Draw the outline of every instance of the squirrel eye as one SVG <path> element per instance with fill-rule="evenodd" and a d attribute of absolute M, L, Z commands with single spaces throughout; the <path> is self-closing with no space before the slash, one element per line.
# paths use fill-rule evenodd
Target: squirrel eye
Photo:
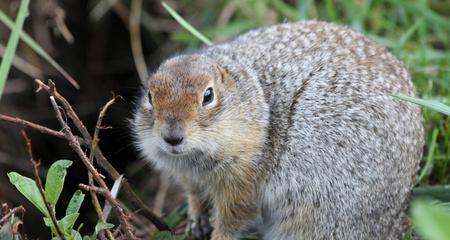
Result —
<path fill-rule="evenodd" d="M 151 106 L 152 104 L 152 96 L 149 90 L 148 95 L 148 100 L 150 104 Z"/>
<path fill-rule="evenodd" d="M 212 87 L 210 87 L 204 92 L 203 101 L 203 106 L 204 106 L 212 102 L 214 98 L 214 93 Z"/>

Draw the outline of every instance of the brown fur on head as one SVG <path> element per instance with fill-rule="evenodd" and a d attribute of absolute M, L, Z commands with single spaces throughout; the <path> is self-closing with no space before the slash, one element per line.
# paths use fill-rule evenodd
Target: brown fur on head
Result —
<path fill-rule="evenodd" d="M 178 121 L 186 128 L 187 134 L 192 125 L 205 125 L 210 116 L 220 111 L 225 96 L 224 92 L 226 84 L 230 85 L 232 82 L 225 70 L 212 62 L 212 60 L 198 55 L 193 55 L 189 56 L 182 56 L 169 60 L 163 64 L 158 70 L 149 80 L 149 92 L 152 97 L 153 110 L 158 123 L 162 123 L 173 120 Z M 204 103 L 204 96 L 209 87 L 212 90 L 213 98 L 210 103 Z"/>
<path fill-rule="evenodd" d="M 136 115 L 135 124 L 140 147 L 144 154 L 153 158 L 165 159 L 169 162 L 187 158 L 193 161 L 202 158 L 213 158 L 221 146 L 233 140 L 226 136 L 236 135 L 240 133 L 227 134 L 224 128 L 231 128 L 234 124 L 239 126 L 238 110 L 229 107 L 238 103 L 239 98 L 235 92 L 235 83 L 224 67 L 219 66 L 214 60 L 200 55 L 186 55 L 173 58 L 163 63 L 156 72 L 149 79 L 146 94 L 141 103 L 141 108 Z M 202 165 L 206 168 L 211 168 L 213 164 L 212 160 L 208 163 L 191 163 L 186 159 L 183 165 L 193 164 Z M 209 91 L 209 100 L 205 95 Z M 237 132 L 235 126 L 233 132 Z"/>

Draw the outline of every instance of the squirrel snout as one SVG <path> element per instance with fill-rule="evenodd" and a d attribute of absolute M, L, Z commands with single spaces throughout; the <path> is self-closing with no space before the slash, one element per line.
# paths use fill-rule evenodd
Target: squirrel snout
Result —
<path fill-rule="evenodd" d="M 181 123 L 177 121 L 171 121 L 171 122 L 163 124 L 161 128 L 161 136 L 165 142 L 172 146 L 174 146 L 178 145 L 182 143 L 184 139 L 184 129 Z"/>

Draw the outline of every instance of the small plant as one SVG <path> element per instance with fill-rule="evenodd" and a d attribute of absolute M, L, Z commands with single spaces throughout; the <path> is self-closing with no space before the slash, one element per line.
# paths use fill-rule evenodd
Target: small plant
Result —
<path fill-rule="evenodd" d="M 46 178 L 45 189 L 40 189 L 39 184 L 33 179 L 20 175 L 19 173 L 13 172 L 8 173 L 9 180 L 25 198 L 27 198 L 43 215 L 44 224 L 51 229 L 52 233 L 57 239 L 80 240 L 86 240 L 95 239 L 99 232 L 103 230 L 112 228 L 115 225 L 108 223 L 98 223 L 95 227 L 95 231 L 94 235 L 81 237 L 79 231 L 83 224 L 79 224 L 77 228 L 74 228 L 76 222 L 79 216 L 79 210 L 84 200 L 85 195 L 79 189 L 74 193 L 66 209 L 64 217 L 56 221 L 57 227 L 52 219 L 55 215 L 56 206 L 64 185 L 64 181 L 67 173 L 67 168 L 72 165 L 72 161 L 68 160 L 59 160 L 54 163 L 50 167 Z M 64 236 L 60 237 L 60 232 Z"/>

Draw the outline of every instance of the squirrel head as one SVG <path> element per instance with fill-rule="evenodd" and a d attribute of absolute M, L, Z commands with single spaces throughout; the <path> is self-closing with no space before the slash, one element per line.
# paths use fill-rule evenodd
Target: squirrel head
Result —
<path fill-rule="evenodd" d="M 153 157 L 168 157 L 175 158 L 199 153 L 213 155 L 217 146 L 215 138 L 220 136 L 218 129 L 223 129 L 214 125 L 220 124 L 221 120 L 230 116 L 229 106 L 233 100 L 230 91 L 235 83 L 226 69 L 220 66 L 213 60 L 207 57 L 199 55 L 182 55 L 170 59 L 163 63 L 153 75 L 149 78 L 138 112 L 135 119 L 135 130 L 140 137 L 141 145 L 146 142 L 145 146 L 141 147 L 144 152 L 152 151 L 147 154 Z"/>
<path fill-rule="evenodd" d="M 223 59 L 216 60 L 204 55 L 195 54 L 178 56 L 165 61 L 145 84 L 144 91 L 133 121 L 133 129 L 136 140 L 136 145 L 146 159 L 151 160 L 158 168 L 204 171 L 211 172 L 212 169 L 222 169 L 217 165 L 226 164 L 236 158 L 249 158 L 255 154 L 264 142 L 268 120 L 268 107 L 264 99 L 262 90 L 259 86 L 255 76 L 244 71 L 236 69 L 237 64 Z"/>

